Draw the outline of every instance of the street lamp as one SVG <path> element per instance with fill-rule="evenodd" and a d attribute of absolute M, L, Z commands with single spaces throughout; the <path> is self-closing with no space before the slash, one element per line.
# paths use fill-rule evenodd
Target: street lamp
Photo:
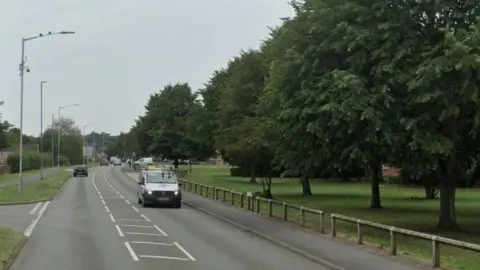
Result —
<path fill-rule="evenodd" d="M 22 176 L 23 168 L 23 110 L 24 76 L 24 71 L 31 72 L 29 68 L 25 66 L 26 61 L 25 52 L 25 42 L 35 39 L 49 36 L 53 35 L 57 35 L 76 34 L 72 31 L 61 31 L 59 32 L 49 32 L 45 34 L 40 33 L 39 35 L 26 38 L 22 38 L 21 49 L 21 61 L 19 67 L 20 75 L 21 79 L 20 88 L 20 127 L 19 150 L 19 192 L 22 193 L 23 191 L 23 180 Z"/>
<path fill-rule="evenodd" d="M 96 123 L 90 123 L 85 125 L 84 124 L 83 130 L 84 136 L 83 157 L 83 162 L 85 166 L 86 162 L 86 143 L 87 145 L 86 136 L 87 136 L 86 131 L 86 127 L 94 125 L 96 125 Z"/>
<path fill-rule="evenodd" d="M 60 152 L 61 134 L 61 128 L 62 128 L 60 124 L 61 118 L 61 110 L 66 108 L 78 106 L 81 104 L 72 104 L 70 105 L 62 106 L 58 108 L 58 118 L 57 122 L 58 134 L 58 138 L 57 161 L 57 167 L 60 167 Z"/>
<path fill-rule="evenodd" d="M 43 180 L 43 84 L 47 83 L 47 81 L 41 81 L 40 84 L 40 151 L 41 155 L 40 160 L 41 164 L 40 169 L 40 179 Z"/>
<path fill-rule="evenodd" d="M 54 116 L 55 118 L 55 113 L 52 113 L 52 117 L 51 132 L 51 151 L 52 161 L 51 159 L 52 165 L 52 169 L 54 166 L 54 158 L 55 154 L 54 147 L 54 137 L 55 125 L 55 121 Z"/>

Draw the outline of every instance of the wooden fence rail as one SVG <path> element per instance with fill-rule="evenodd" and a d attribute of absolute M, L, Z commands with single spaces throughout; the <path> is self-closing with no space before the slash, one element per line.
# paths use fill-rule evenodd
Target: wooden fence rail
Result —
<path fill-rule="evenodd" d="M 253 212 L 260 213 L 266 212 L 269 217 L 280 217 L 285 221 L 289 221 L 289 214 L 300 216 L 299 220 L 294 220 L 302 227 L 306 227 L 307 223 L 306 214 L 317 216 L 314 229 L 325 235 L 325 215 L 323 211 L 306 207 L 289 204 L 285 202 L 253 196 L 231 190 L 221 188 L 197 183 L 185 180 L 179 180 L 183 183 L 182 188 L 187 191 L 235 206 L 246 209 Z M 480 253 L 480 245 L 470 243 L 433 235 L 423 233 L 355 218 L 333 213 L 330 216 L 331 229 L 330 233 L 333 238 L 337 237 L 338 227 L 339 221 L 357 225 L 357 243 L 362 246 L 364 237 L 364 228 L 367 227 L 389 232 L 390 236 L 390 255 L 397 255 L 397 235 L 403 235 L 425 240 L 431 241 L 432 245 L 431 251 L 432 255 L 431 263 L 433 268 L 440 268 L 440 244 L 451 246 Z M 281 209 L 281 213 L 277 216 L 273 211 Z"/>

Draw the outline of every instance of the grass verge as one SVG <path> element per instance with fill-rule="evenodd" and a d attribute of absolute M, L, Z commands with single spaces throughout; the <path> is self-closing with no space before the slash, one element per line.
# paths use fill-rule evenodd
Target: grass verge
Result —
<path fill-rule="evenodd" d="M 316 180 L 312 182 L 313 196 L 302 196 L 299 181 L 295 179 L 274 179 L 272 191 L 276 199 L 297 205 L 323 210 L 326 214 L 325 228 L 328 234 L 330 227 L 329 214 L 336 213 L 393 226 L 439 235 L 473 243 L 480 244 L 480 215 L 478 215 L 478 202 L 480 198 L 480 189 L 461 189 L 457 191 L 456 205 L 458 222 L 467 231 L 459 233 L 444 233 L 435 231 L 439 205 L 439 200 L 420 200 L 411 198 L 423 197 L 423 188 L 397 187 L 385 185 L 381 186 L 381 194 L 383 209 L 369 209 L 370 195 L 370 187 L 368 183 L 351 183 Z M 205 166 L 197 165 L 183 178 L 197 183 L 219 187 L 240 192 L 253 192 L 261 190 L 261 184 L 249 184 L 247 178 L 230 177 L 228 168 L 215 166 Z M 441 261 L 442 267 L 458 269 L 478 269 L 480 254 L 443 245 L 441 249 Z M 404 255 L 422 260 L 431 260 L 431 242 L 403 236 L 397 239 L 399 248 Z M 382 248 L 389 246 L 389 233 L 374 229 L 364 228 L 364 240 Z M 357 236 L 356 225 L 339 222 L 338 231 L 349 238 Z M 319 228 L 319 217 L 311 215 L 306 216 L 307 225 L 312 229 Z M 301 218 L 298 211 L 290 210 L 289 215 L 289 221 L 298 222 Z M 277 217 L 283 217 L 283 208 L 274 206 L 273 215 Z M 262 214 L 267 214 L 267 208 L 265 204 L 261 208 Z M 232 198 L 226 198 L 227 204 Z"/>
<path fill-rule="evenodd" d="M 13 229 L 6 227 L 0 227 L 0 258 L 2 269 L 7 269 L 11 264 L 20 250 L 23 245 L 25 238 L 23 232 Z"/>
<path fill-rule="evenodd" d="M 61 170 L 58 174 L 48 177 L 43 180 L 27 183 L 24 186 L 23 193 L 19 194 L 17 186 L 9 186 L 0 188 L 0 205 L 11 204 L 15 204 L 30 203 L 47 200 L 51 199 L 55 194 L 61 187 L 71 176 L 71 172 Z"/>

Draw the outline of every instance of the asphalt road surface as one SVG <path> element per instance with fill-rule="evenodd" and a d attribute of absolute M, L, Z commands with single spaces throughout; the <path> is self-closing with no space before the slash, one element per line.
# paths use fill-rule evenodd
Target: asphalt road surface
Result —
<path fill-rule="evenodd" d="M 326 268 L 295 254 L 267 242 L 191 208 L 185 207 L 181 209 L 165 208 L 143 208 L 137 204 L 136 191 L 137 185 L 129 178 L 121 173 L 120 168 L 93 168 L 88 178 L 77 178 L 71 179 L 41 213 L 41 219 L 37 222 L 29 239 L 13 265 L 13 270 L 37 270 L 124 269 L 128 270 L 143 269 L 222 270 L 226 269 L 235 270 L 257 269 L 266 270 L 316 269 L 321 270 Z"/>
<path fill-rule="evenodd" d="M 41 203 L 18 205 L 12 205 L 0 206 L 0 225 L 24 231 L 30 226 L 38 216 L 44 204 L 43 202 L 39 202 Z"/>

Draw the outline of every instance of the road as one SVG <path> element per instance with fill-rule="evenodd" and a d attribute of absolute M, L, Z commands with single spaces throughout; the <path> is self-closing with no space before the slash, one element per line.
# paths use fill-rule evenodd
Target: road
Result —
<path fill-rule="evenodd" d="M 0 225 L 24 231 L 31 225 L 38 216 L 41 210 L 45 203 L 40 201 L 40 203 L 17 205 L 12 205 L 0 206 Z"/>
<path fill-rule="evenodd" d="M 131 269 L 176 269 L 189 270 L 197 269 L 222 270 L 227 269 L 234 270 L 257 269 L 268 270 L 315 269 L 322 270 L 326 268 L 306 259 L 193 209 L 186 207 L 181 209 L 163 208 L 143 208 L 137 205 L 136 192 L 137 185 L 129 178 L 121 173 L 120 168 L 93 168 L 88 178 L 75 178 L 66 183 L 55 199 L 50 202 L 26 244 L 14 263 L 12 269 L 17 270 L 30 270 Z"/>

